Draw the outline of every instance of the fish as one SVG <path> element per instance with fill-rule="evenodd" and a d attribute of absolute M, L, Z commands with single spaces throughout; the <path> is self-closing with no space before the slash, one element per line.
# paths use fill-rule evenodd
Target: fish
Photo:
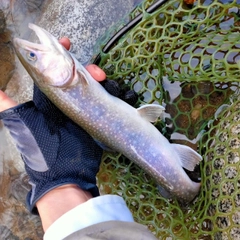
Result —
<path fill-rule="evenodd" d="M 135 108 L 120 99 L 115 97 L 110 94 L 96 81 L 79 61 L 68 51 L 63 47 L 53 35 L 37 25 L 29 24 L 29 28 L 34 31 L 38 38 L 40 43 L 35 43 L 19 38 L 14 38 L 13 42 L 18 58 L 35 83 L 44 94 L 66 115 L 86 131 L 97 142 L 106 147 L 122 154 L 142 168 L 148 174 L 152 177 L 164 192 L 170 193 L 172 197 L 176 198 L 182 202 L 191 202 L 198 194 L 201 186 L 201 182 L 195 182 L 190 179 L 183 168 L 193 171 L 195 167 L 202 159 L 201 155 L 188 146 L 170 143 L 153 124 L 163 113 L 164 107 L 158 104 L 148 104 Z"/>

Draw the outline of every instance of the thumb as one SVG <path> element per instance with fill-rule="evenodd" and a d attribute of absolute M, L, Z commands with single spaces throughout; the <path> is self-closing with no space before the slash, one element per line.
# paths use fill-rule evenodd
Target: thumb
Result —
<path fill-rule="evenodd" d="M 0 112 L 1 112 L 10 108 L 17 106 L 17 103 L 6 95 L 3 91 L 0 90 Z"/>

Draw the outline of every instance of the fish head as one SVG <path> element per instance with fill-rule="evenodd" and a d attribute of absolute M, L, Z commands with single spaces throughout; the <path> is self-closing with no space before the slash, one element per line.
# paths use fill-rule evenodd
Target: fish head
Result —
<path fill-rule="evenodd" d="M 58 41 L 55 37 L 41 27 L 35 25 L 30 23 L 29 28 L 33 30 L 39 39 L 39 43 L 34 43 L 18 38 L 14 38 L 13 43 L 18 57 L 20 61 L 29 74 L 33 79 L 36 85 L 37 85 L 42 89 L 44 85 L 48 85 L 56 87 L 62 87 L 67 85 L 71 83 L 74 77 L 75 67 L 74 61 L 72 57 L 69 53 Z"/>

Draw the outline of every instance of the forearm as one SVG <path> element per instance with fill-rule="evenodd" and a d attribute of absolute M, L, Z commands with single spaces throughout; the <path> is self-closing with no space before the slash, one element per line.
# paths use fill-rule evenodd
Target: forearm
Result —
<path fill-rule="evenodd" d="M 59 218 L 68 211 L 92 198 L 92 195 L 87 191 L 85 191 L 81 189 L 77 186 L 73 184 L 68 184 L 56 188 L 52 190 L 46 194 L 39 200 L 38 200 L 36 204 L 42 223 L 42 225 L 45 232 L 58 218 Z"/>

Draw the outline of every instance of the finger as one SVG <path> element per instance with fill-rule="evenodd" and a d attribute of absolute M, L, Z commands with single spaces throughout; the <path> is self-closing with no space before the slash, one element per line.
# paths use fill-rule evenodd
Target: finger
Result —
<path fill-rule="evenodd" d="M 60 43 L 68 50 L 70 49 L 71 43 L 69 39 L 70 38 L 64 37 L 60 39 L 59 42 Z"/>
<path fill-rule="evenodd" d="M 87 66 L 86 67 L 87 70 L 96 81 L 100 82 L 106 79 L 106 75 L 104 71 L 96 65 L 92 64 L 91 64 Z"/>
<path fill-rule="evenodd" d="M 1 112 L 17 105 L 17 103 L 10 98 L 3 92 L 0 89 L 0 112 Z"/>
<path fill-rule="evenodd" d="M 106 75 L 104 71 L 96 65 L 92 64 L 91 64 L 87 66 L 86 67 L 86 68 L 95 80 L 100 82 L 101 81 L 105 80 L 106 79 Z M 59 42 L 60 43 L 68 50 L 70 49 L 71 43 L 69 39 L 70 38 L 64 37 L 60 39 Z"/>

